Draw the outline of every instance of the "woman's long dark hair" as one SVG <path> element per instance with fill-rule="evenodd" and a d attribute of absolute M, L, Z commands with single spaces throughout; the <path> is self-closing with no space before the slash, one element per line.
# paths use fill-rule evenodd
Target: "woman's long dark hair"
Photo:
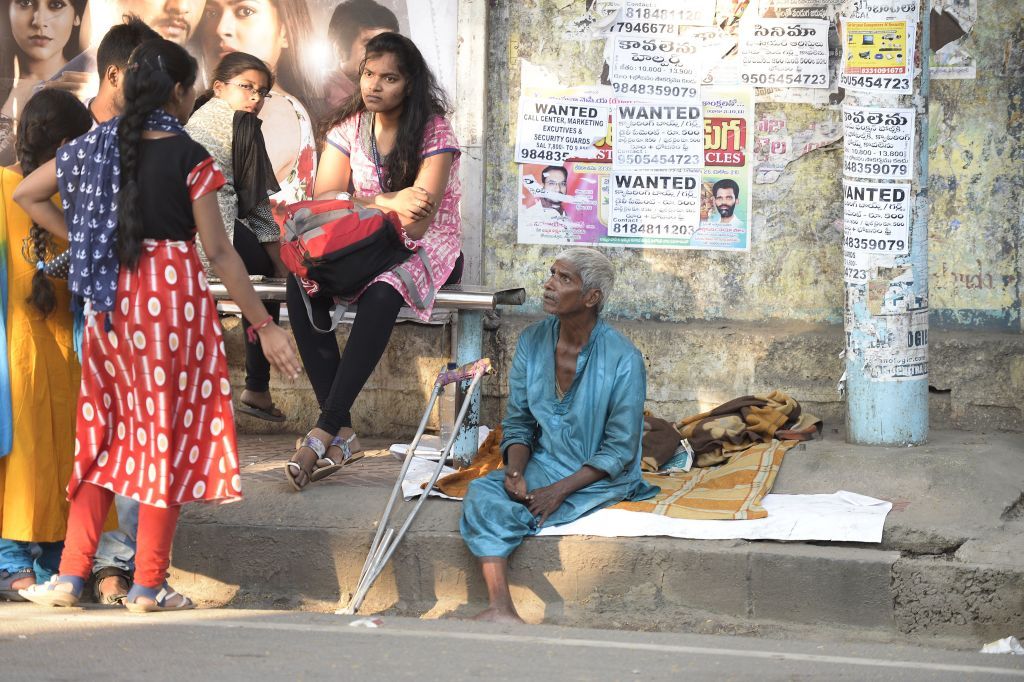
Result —
<path fill-rule="evenodd" d="M 267 78 L 267 90 L 272 89 L 275 81 L 274 74 L 267 63 L 255 56 L 244 52 L 233 52 L 224 56 L 210 75 L 210 88 L 197 99 L 193 110 L 197 110 L 209 101 L 215 94 L 212 88 L 214 80 L 227 83 L 240 74 L 249 70 L 257 70 Z"/>
<path fill-rule="evenodd" d="M 118 196 L 118 253 L 120 264 L 133 269 L 137 264 L 141 250 L 143 227 L 139 195 L 138 172 L 138 160 L 144 123 L 150 114 L 170 101 L 176 84 L 187 90 L 194 85 L 198 70 L 197 62 L 181 46 L 162 38 L 145 41 L 134 50 L 128 62 L 124 84 L 125 110 L 118 124 L 121 184 Z"/>
<path fill-rule="evenodd" d="M 16 142 L 16 155 L 22 171 L 22 177 L 26 177 L 37 168 L 55 157 L 57 149 L 65 142 L 88 132 L 92 124 L 92 118 L 85 106 L 69 92 L 53 89 L 44 89 L 32 96 L 24 107 L 18 124 Z M 47 317 L 56 307 L 56 296 L 53 283 L 43 270 L 37 269 L 33 276 L 31 291 L 26 301 Z M 45 261 L 54 256 L 51 236 L 34 222 L 30 228 L 31 262 Z"/>
<path fill-rule="evenodd" d="M 383 160 L 387 175 L 388 188 L 380 188 L 384 191 L 396 191 L 413 186 L 422 162 L 421 154 L 424 130 L 430 118 L 436 115 L 445 116 L 450 110 L 447 97 L 416 46 L 411 40 L 397 33 L 386 32 L 376 36 L 367 43 L 365 57 L 360 66 L 360 74 L 367 60 L 389 54 L 395 55 L 399 71 L 407 81 L 407 87 L 394 148 Z M 323 130 L 329 130 L 351 116 L 367 110 L 360 91 L 359 89 L 333 116 Z"/>

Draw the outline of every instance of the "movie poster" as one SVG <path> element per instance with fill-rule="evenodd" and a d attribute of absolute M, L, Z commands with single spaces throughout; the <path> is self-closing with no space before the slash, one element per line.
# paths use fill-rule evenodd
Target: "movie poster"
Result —
<path fill-rule="evenodd" d="M 751 88 L 705 88 L 703 92 L 704 152 L 700 209 L 700 226 L 689 242 L 689 248 L 728 250 L 750 250 L 751 197 L 753 168 L 754 96 Z"/>
<path fill-rule="evenodd" d="M 413 40 L 454 101 L 457 0 L 222 0 L 166 0 L 73 0 L 45 5 L 35 0 L 25 3 L 7 2 L 0 18 L 0 166 L 14 163 L 14 137 L 20 112 L 33 93 L 46 86 L 70 90 L 86 102 L 94 96 L 99 84 L 95 49 L 108 28 L 128 13 L 137 15 L 162 36 L 186 47 L 198 59 L 201 74 L 197 89 L 206 89 L 211 74 L 223 54 L 234 51 L 248 52 L 268 62 L 276 76 L 275 86 L 261 113 L 264 135 L 280 184 L 295 196 L 312 191 L 312 180 L 315 173 L 315 130 L 355 90 L 359 63 L 365 41 L 382 30 L 397 30 Z M 44 20 L 32 19 L 37 7 Z"/>

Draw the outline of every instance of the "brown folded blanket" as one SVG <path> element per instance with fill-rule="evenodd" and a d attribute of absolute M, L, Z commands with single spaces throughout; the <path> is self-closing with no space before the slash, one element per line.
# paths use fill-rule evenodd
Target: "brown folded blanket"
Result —
<path fill-rule="evenodd" d="M 694 465 L 698 467 L 714 466 L 727 460 L 737 452 L 744 450 L 753 443 L 766 443 L 777 437 L 781 440 L 808 440 L 821 431 L 822 421 L 814 416 L 803 414 L 798 402 L 781 391 L 773 391 L 764 395 L 749 395 L 731 400 L 706 412 L 684 418 L 675 425 L 682 438 L 687 439 L 695 454 Z"/>

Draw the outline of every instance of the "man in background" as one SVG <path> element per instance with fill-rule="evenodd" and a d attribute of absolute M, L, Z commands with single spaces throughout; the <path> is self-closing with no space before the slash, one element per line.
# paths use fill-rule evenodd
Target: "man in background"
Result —
<path fill-rule="evenodd" d="M 204 6 L 203 0 L 120 0 L 113 4 L 116 12 L 114 20 L 120 22 L 128 17 L 135 17 L 152 30 L 150 37 L 162 37 L 183 46 L 187 43 L 202 14 Z M 104 77 L 103 67 L 98 63 L 98 48 L 90 48 L 73 58 L 44 86 L 68 90 L 84 101 L 91 97 L 97 92 L 94 71 L 99 70 L 101 82 Z M 95 28 L 98 18 L 94 11 L 91 18 Z"/>
<path fill-rule="evenodd" d="M 328 36 L 336 52 L 339 68 L 329 76 L 325 86 L 325 96 L 330 107 L 335 110 L 358 90 L 360 65 L 365 55 L 365 46 L 370 39 L 383 32 L 399 32 L 397 16 L 389 9 L 372 0 L 346 0 L 335 8 L 328 29 Z"/>

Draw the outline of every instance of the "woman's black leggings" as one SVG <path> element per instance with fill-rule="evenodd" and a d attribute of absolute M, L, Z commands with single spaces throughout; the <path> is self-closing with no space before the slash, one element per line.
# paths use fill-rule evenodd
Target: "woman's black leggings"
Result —
<path fill-rule="evenodd" d="M 355 318 L 343 354 L 339 351 L 335 333 L 320 333 L 312 327 L 296 278 L 290 275 L 287 280 L 286 299 L 290 322 L 305 369 L 313 388 L 321 410 L 316 427 L 335 435 L 341 427 L 352 427 L 350 411 L 355 400 L 380 360 L 392 333 L 400 310 L 405 303 L 404 298 L 389 283 L 379 282 L 370 285 L 359 298 Z M 311 298 L 311 306 L 317 327 L 325 329 L 329 326 L 332 297 Z M 461 282 L 465 258 L 460 254 L 445 284 Z"/>
<path fill-rule="evenodd" d="M 274 264 L 270 256 L 251 230 L 241 222 L 235 221 L 233 243 L 250 275 L 275 276 Z M 243 335 L 245 339 L 246 370 L 245 389 L 257 393 L 269 392 L 270 372 L 270 365 L 259 344 L 250 342 L 247 335 Z M 264 301 L 264 305 L 276 324 L 279 321 L 280 313 L 280 303 Z M 243 316 L 243 328 L 247 328 L 254 322 L 246 320 Z"/>
<path fill-rule="evenodd" d="M 316 427 L 335 435 L 341 427 L 351 427 L 351 407 L 382 356 L 393 330 L 404 299 L 389 283 L 377 282 L 369 286 L 359 298 L 355 318 L 343 353 L 340 353 L 335 333 L 321 333 L 313 329 L 296 280 L 293 275 L 287 279 L 287 302 L 290 322 L 303 363 L 321 410 Z M 319 328 L 329 327 L 329 311 L 333 301 L 330 297 L 311 298 L 312 310 Z"/>

